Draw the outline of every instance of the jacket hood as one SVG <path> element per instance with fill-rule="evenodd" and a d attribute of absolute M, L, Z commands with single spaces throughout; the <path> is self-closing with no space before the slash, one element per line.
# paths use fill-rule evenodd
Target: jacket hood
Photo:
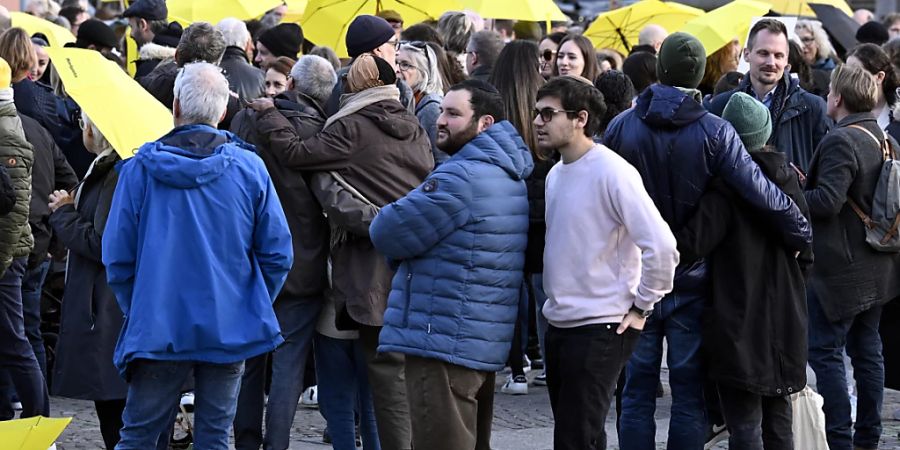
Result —
<path fill-rule="evenodd" d="M 174 59 L 176 50 L 175 48 L 165 46 L 150 42 L 144 45 L 139 50 L 139 54 L 138 56 L 139 60 L 157 60 Z"/>
<path fill-rule="evenodd" d="M 292 111 L 317 116 L 323 118 L 327 116 L 321 104 L 314 99 L 305 94 L 296 92 L 292 90 L 288 90 L 278 95 L 274 98 L 274 103 L 277 109 L 281 111 Z"/>
<path fill-rule="evenodd" d="M 751 158 L 754 160 L 766 176 L 777 185 L 782 188 L 791 180 L 791 176 L 793 169 L 788 165 L 787 156 L 781 152 L 758 151 L 750 153 Z"/>
<path fill-rule="evenodd" d="M 214 181 L 233 163 L 236 152 L 246 150 L 255 151 L 254 147 L 246 143 L 228 131 L 221 131 L 206 125 L 189 125 L 177 128 L 157 141 L 148 143 L 140 148 L 134 159 L 145 167 L 154 178 L 167 185 L 183 189 L 195 188 Z"/>
<path fill-rule="evenodd" d="M 658 84 L 653 84 L 639 96 L 635 108 L 636 113 L 645 122 L 654 127 L 681 127 L 697 121 L 708 113 L 701 104 L 677 88 Z"/>
<path fill-rule="evenodd" d="M 399 101 L 393 100 L 386 100 L 374 103 L 363 108 L 356 113 L 371 120 L 382 132 L 396 139 L 403 140 L 412 139 L 420 127 L 418 119 L 404 108 Z"/>
<path fill-rule="evenodd" d="M 495 124 L 477 136 L 465 145 L 457 155 L 462 154 L 469 158 L 487 161 L 503 169 L 515 180 L 523 180 L 531 174 L 534 164 L 530 151 L 512 124 L 506 120 Z"/>

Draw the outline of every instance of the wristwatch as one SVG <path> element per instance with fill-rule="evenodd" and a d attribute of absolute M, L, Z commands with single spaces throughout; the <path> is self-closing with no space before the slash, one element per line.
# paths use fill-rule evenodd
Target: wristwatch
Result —
<path fill-rule="evenodd" d="M 644 310 L 634 305 L 632 305 L 629 311 L 637 314 L 641 317 L 645 319 L 650 317 L 652 315 L 653 311 L 652 309 L 648 310 Z"/>

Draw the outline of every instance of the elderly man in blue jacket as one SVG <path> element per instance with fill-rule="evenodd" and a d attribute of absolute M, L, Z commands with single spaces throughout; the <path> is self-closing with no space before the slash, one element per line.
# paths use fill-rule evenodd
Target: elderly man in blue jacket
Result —
<path fill-rule="evenodd" d="M 519 289 L 522 282 L 528 223 L 528 202 L 525 180 L 534 166 L 528 149 L 514 127 L 504 119 L 503 102 L 498 91 L 487 83 L 472 79 L 453 86 L 443 100 L 436 141 L 438 148 L 451 156 L 414 191 L 382 209 L 369 228 L 374 247 L 398 266 L 384 319 L 378 351 L 406 353 L 406 380 L 413 434 L 413 448 L 439 450 L 489 448 L 494 373 L 503 368 L 510 349 L 517 313 Z"/>
<path fill-rule="evenodd" d="M 158 435 L 168 427 L 169 413 L 176 404 L 181 386 L 193 370 L 196 391 L 194 445 L 201 449 L 228 449 L 228 432 L 234 416 L 244 360 L 273 350 L 282 340 L 272 304 L 285 280 L 293 259 L 291 237 L 282 207 L 262 160 L 244 143 L 231 134 L 214 128 L 223 119 L 229 94 L 228 83 L 217 67 L 207 63 L 187 64 L 175 82 L 174 120 L 177 127 L 159 140 L 144 145 L 133 158 L 119 167 L 119 178 L 103 239 L 103 257 L 109 283 L 125 316 L 113 360 L 129 384 L 120 442 L 116 449 L 154 449 Z"/>

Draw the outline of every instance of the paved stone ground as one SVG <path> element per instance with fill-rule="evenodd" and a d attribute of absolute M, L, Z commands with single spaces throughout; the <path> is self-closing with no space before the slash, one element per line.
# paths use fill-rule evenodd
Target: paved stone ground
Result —
<path fill-rule="evenodd" d="M 528 396 L 509 396 L 498 392 L 506 376 L 498 376 L 497 393 L 495 399 L 495 413 L 492 446 L 498 450 L 515 450 L 526 449 L 543 450 L 552 448 L 552 429 L 553 423 L 546 388 L 531 386 Z M 91 402 L 54 398 L 51 405 L 55 416 L 73 416 L 73 420 L 58 442 L 58 450 L 102 449 L 98 423 Z M 331 447 L 320 442 L 325 423 L 317 410 L 300 407 L 294 422 L 292 450 L 323 450 Z M 900 421 L 892 420 L 893 410 L 900 408 L 900 392 L 886 389 L 883 415 L 885 419 L 881 449 L 900 449 L 898 434 L 900 430 Z M 671 399 L 665 384 L 667 395 L 659 399 L 657 415 L 657 436 L 658 448 L 664 449 L 665 435 L 667 429 Z M 611 411 L 607 424 L 610 449 L 618 449 L 614 428 L 614 411 Z M 727 444 L 722 443 L 715 449 L 727 449 Z M 528 378 L 535 375 L 534 370 Z"/>

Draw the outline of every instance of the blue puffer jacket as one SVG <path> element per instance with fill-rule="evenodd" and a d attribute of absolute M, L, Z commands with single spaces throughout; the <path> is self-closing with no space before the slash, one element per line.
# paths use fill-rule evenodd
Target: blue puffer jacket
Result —
<path fill-rule="evenodd" d="M 476 137 L 428 176 L 422 185 L 403 198 L 383 208 L 370 226 L 371 241 L 381 253 L 399 264 L 392 286 L 380 339 L 379 352 L 398 352 L 438 360 L 481 371 L 501 370 L 509 354 L 518 307 L 519 289 L 522 281 L 529 217 L 527 190 L 524 180 L 532 172 L 533 162 L 529 151 L 513 126 L 505 121 L 494 125 Z"/>
<path fill-rule="evenodd" d="M 223 364 L 240 361 L 270 351 L 283 341 L 272 305 L 285 280 L 293 259 L 291 237 L 282 208 L 263 161 L 233 134 L 200 124 L 177 128 L 159 140 L 143 145 L 135 156 L 120 166 L 119 178 L 102 241 L 102 258 L 109 283 L 126 318 L 114 354 L 114 362 L 124 377 L 128 364 L 136 359 L 199 361 Z"/>
<path fill-rule="evenodd" d="M 709 181 L 718 175 L 733 189 L 754 207 L 764 213 L 775 230 L 781 234 L 785 243 L 792 249 L 801 250 L 811 241 L 811 228 L 793 201 L 765 176 L 750 157 L 732 126 L 725 121 L 707 112 L 702 105 L 678 89 L 656 83 L 640 94 L 635 107 L 617 116 L 610 124 L 604 136 L 603 143 L 615 151 L 637 168 L 643 179 L 644 185 L 662 215 L 673 231 L 677 231 L 692 217 Z M 701 261 L 681 264 L 676 270 L 675 292 L 694 292 L 706 288 L 706 265 Z"/>

